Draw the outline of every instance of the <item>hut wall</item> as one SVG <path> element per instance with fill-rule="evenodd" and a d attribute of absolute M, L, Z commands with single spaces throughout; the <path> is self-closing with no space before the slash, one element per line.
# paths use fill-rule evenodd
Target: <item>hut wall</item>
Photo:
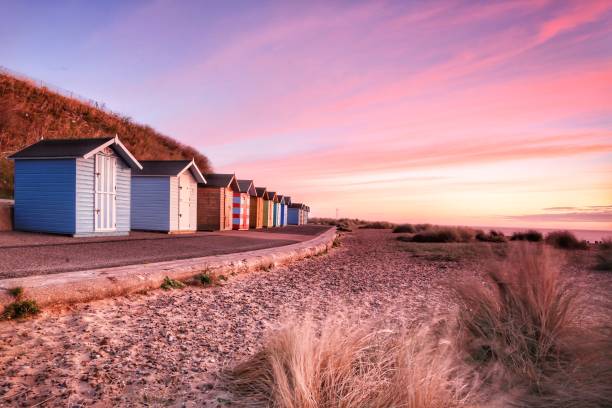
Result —
<path fill-rule="evenodd" d="M 49 232 L 64 234 L 74 234 L 76 227 L 75 211 L 76 207 L 76 165 L 74 159 L 58 159 L 54 160 L 15 160 L 15 175 L 14 182 L 15 192 L 14 223 L 15 229 L 19 230 Z"/>
<path fill-rule="evenodd" d="M 197 192 L 197 226 L 198 230 L 218 230 L 223 229 L 223 214 L 225 210 L 224 204 L 225 202 L 225 189 L 221 188 L 207 187 L 198 187 Z"/>
<path fill-rule="evenodd" d="M 170 216 L 169 211 L 172 207 L 170 201 L 170 177 L 132 177 L 132 184 L 131 225 L 133 230 L 166 231 L 170 231 Z"/>
<path fill-rule="evenodd" d="M 250 197 L 250 219 L 249 224 L 251 229 L 259 229 L 263 227 L 263 212 L 264 202 L 262 197 Z"/>
<path fill-rule="evenodd" d="M 299 211 L 301 211 L 297 208 L 288 208 L 288 224 L 291 225 L 299 225 Z"/>
<path fill-rule="evenodd" d="M 233 195 L 232 222 L 232 228 L 235 230 L 249 230 L 249 220 L 250 206 L 249 195 L 246 193 L 234 192 Z"/>

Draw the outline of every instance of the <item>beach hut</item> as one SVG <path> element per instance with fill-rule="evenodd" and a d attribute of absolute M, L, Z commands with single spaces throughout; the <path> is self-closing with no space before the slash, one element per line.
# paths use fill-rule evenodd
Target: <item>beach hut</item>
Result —
<path fill-rule="evenodd" d="M 271 192 L 267 191 L 267 199 L 264 199 L 264 214 L 263 227 L 269 228 L 274 226 L 274 204 L 277 200 L 275 192 Z"/>
<path fill-rule="evenodd" d="M 132 170 L 140 170 L 142 166 L 121 142 L 117 136 L 103 138 L 42 140 L 10 156 L 15 163 L 15 192 L 14 227 L 18 230 L 54 233 L 78 236 L 126 235 L 130 232 L 131 176 Z"/>
<path fill-rule="evenodd" d="M 280 225 L 280 195 L 279 195 L 274 192 L 270 192 L 269 194 L 271 194 L 275 197 L 273 201 L 272 210 L 272 226 L 275 227 L 279 227 Z"/>
<path fill-rule="evenodd" d="M 281 210 L 280 221 L 281 226 L 287 226 L 288 224 L 288 206 L 289 206 L 291 202 L 291 198 L 288 196 L 282 196 Z"/>
<path fill-rule="evenodd" d="M 301 203 L 291 203 L 288 209 L 288 224 L 291 225 L 302 225 L 303 219 L 303 211 L 302 213 L 303 204 Z"/>
<path fill-rule="evenodd" d="M 239 191 L 239 187 L 236 179 L 233 174 L 205 174 L 206 184 L 198 184 L 197 205 L 197 229 L 206 231 L 225 230 L 232 229 L 233 213 L 233 193 Z"/>
<path fill-rule="evenodd" d="M 131 229 L 136 230 L 142 230 L 175 233 L 195 232 L 197 228 L 197 197 L 198 183 L 205 183 L 206 180 L 193 160 L 168 160 L 164 161 L 141 161 L 142 170 L 132 172 L 131 186 L 132 190 L 131 199 Z"/>
<path fill-rule="evenodd" d="M 250 196 L 257 196 L 255 188 L 252 180 L 237 180 L 239 188 L 239 192 L 234 192 L 233 201 L 233 223 L 232 228 L 235 230 L 248 230 L 250 222 Z"/>
<path fill-rule="evenodd" d="M 302 224 L 304 225 L 308 224 L 308 220 L 310 209 L 310 207 L 305 205 L 303 208 L 303 213 Z"/>
<path fill-rule="evenodd" d="M 250 223 L 249 225 L 251 229 L 259 229 L 263 227 L 264 213 L 264 197 L 267 198 L 267 191 L 265 187 L 256 187 L 256 195 L 250 197 Z"/>

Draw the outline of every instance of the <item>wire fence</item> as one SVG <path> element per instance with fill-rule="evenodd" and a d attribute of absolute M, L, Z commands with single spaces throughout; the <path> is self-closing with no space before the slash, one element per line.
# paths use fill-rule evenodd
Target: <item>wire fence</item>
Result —
<path fill-rule="evenodd" d="M 0 65 L 0 72 L 9 75 L 38 87 L 45 88 L 60 95 L 77 100 L 94 108 L 102 110 L 107 113 L 115 115 L 119 114 L 109 109 L 104 102 L 99 101 L 89 98 L 52 84 L 32 77 L 4 66 Z"/>

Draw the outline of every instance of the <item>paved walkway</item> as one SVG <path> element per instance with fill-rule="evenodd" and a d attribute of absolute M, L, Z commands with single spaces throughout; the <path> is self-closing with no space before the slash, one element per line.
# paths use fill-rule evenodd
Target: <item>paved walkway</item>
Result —
<path fill-rule="evenodd" d="M 17 232 L 0 233 L 0 279 L 101 268 L 148 263 L 249 251 L 287 245 L 307 240 L 328 229 L 320 226 L 289 226 L 268 231 L 228 231 L 212 233 L 203 232 L 189 235 L 176 235 L 136 232 L 127 237 L 99 238 L 74 238 L 54 235 Z"/>

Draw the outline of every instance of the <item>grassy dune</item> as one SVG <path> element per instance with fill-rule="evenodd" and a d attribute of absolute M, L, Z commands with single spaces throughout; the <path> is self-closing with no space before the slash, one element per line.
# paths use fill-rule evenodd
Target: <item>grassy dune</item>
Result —
<path fill-rule="evenodd" d="M 161 134 L 148 126 L 135 123 L 129 118 L 103 110 L 84 102 L 63 96 L 26 80 L 15 78 L 0 71 L 0 198 L 13 196 L 13 164 L 6 158 L 11 154 L 39 140 L 41 136 L 49 139 L 58 138 L 81 138 L 113 135 L 118 134 L 129 149 L 139 159 L 189 159 L 194 158 L 202 171 L 207 172 L 211 170 L 210 162 L 206 157 L 193 148 L 182 144 L 171 138 Z"/>

